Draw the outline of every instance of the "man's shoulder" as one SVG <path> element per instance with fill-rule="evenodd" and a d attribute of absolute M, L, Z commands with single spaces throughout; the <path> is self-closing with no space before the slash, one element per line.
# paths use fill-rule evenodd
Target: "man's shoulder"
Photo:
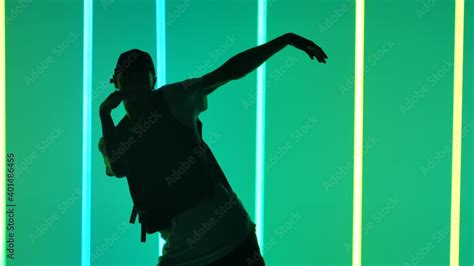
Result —
<path fill-rule="evenodd" d="M 197 108 L 197 106 L 201 103 L 202 99 L 199 94 L 199 90 L 195 90 L 196 86 L 199 86 L 199 78 L 190 78 L 185 80 L 177 82 L 167 84 L 157 89 L 162 92 L 163 98 L 168 104 L 171 108 L 179 106 L 192 106 L 191 109 Z"/>
<path fill-rule="evenodd" d="M 199 87 L 201 80 L 200 78 L 189 78 L 184 80 L 167 84 L 162 86 L 158 90 L 164 92 L 162 93 L 168 97 L 180 97 L 180 98 L 189 96 L 193 95 L 194 92 L 197 92 L 196 87 Z"/>
<path fill-rule="evenodd" d="M 199 85 L 200 81 L 201 83 L 201 78 L 197 78 L 193 77 L 194 78 L 188 78 L 180 81 L 169 83 L 161 87 L 166 88 L 174 88 L 178 87 L 183 89 L 185 90 L 189 90 L 191 87 Z"/>

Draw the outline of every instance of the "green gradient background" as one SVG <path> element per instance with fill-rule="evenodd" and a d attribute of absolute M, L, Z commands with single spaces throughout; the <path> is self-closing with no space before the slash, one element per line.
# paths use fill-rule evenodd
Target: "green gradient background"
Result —
<path fill-rule="evenodd" d="M 449 226 L 450 210 L 453 67 L 449 67 L 439 75 L 445 61 L 453 58 L 454 32 L 454 1 L 366 1 L 365 54 L 366 69 L 365 82 L 363 232 L 362 265 L 449 265 Z M 267 265 L 351 265 L 352 219 L 352 159 L 353 145 L 354 1 L 310 1 L 268 0 L 268 40 L 287 32 L 293 32 L 312 39 L 324 48 L 329 57 L 326 66 L 311 60 L 304 54 L 288 46 L 267 62 L 265 215 L 264 254 Z M 80 265 L 82 110 L 82 0 L 26 1 L 6 0 L 7 86 L 7 152 L 14 152 L 17 164 L 16 199 L 16 258 L 7 265 Z M 108 178 L 96 143 L 101 135 L 98 106 L 113 89 L 108 81 L 120 53 L 133 47 L 150 52 L 156 64 L 155 1 L 103 0 L 94 2 L 92 158 L 92 265 L 154 265 L 158 259 L 158 235 L 149 236 L 145 245 L 139 241 L 139 225 L 127 224 L 132 204 L 125 179 Z M 167 24 L 167 83 L 201 75 L 212 70 L 240 51 L 255 46 L 257 39 L 257 0 L 209 1 L 187 0 L 168 0 L 166 4 Z M 200 116 L 204 124 L 204 137 L 215 154 L 234 189 L 254 220 L 255 127 L 256 71 L 241 79 L 225 85 L 209 96 L 209 109 Z M 465 14 L 462 191 L 460 265 L 474 264 L 473 177 L 474 140 L 473 79 L 473 0 L 467 0 Z M 400 109 L 421 91 L 425 93 L 407 110 Z M 112 115 L 116 122 L 125 114 L 121 105 Z M 422 171 L 431 161 L 435 161 L 428 171 Z"/>

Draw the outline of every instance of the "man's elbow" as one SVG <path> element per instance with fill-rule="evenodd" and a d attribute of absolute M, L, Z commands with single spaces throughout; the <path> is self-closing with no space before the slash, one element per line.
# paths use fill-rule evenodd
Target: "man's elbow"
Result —
<path fill-rule="evenodd" d="M 114 177 L 121 178 L 125 176 L 124 173 L 117 172 L 117 173 L 112 170 L 108 167 L 106 167 L 106 175 L 110 177 Z"/>
<path fill-rule="evenodd" d="M 104 161 L 106 169 L 106 175 L 109 176 L 114 176 L 120 178 L 121 178 L 127 175 L 127 167 L 123 164 L 119 162 L 111 162 L 111 161 L 108 157 L 104 156 Z"/>
<path fill-rule="evenodd" d="M 118 172 L 120 173 L 117 174 L 113 173 L 115 174 L 110 176 L 115 176 L 117 178 L 122 178 L 126 176 L 126 174 Z"/>
<path fill-rule="evenodd" d="M 100 138 L 99 145 L 99 149 L 103 156 L 105 165 L 106 167 L 106 175 L 111 177 L 114 176 L 118 178 L 121 178 L 127 176 L 126 167 L 119 162 L 111 162 L 111 160 L 106 156 L 103 138 Z"/>

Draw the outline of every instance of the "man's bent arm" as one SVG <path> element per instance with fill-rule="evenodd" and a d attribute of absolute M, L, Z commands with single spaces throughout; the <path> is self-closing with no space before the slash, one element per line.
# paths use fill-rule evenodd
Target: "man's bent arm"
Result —
<path fill-rule="evenodd" d="M 100 117 L 102 125 L 103 144 L 104 148 L 102 152 L 106 161 L 106 166 L 109 166 L 111 171 L 114 175 L 118 177 L 122 177 L 126 175 L 127 165 L 126 161 L 125 156 L 117 153 L 118 159 L 113 158 L 114 151 L 118 151 L 119 145 L 120 145 L 118 136 L 117 131 L 112 120 L 110 112 L 106 112 L 100 111 Z M 99 150 L 100 148 L 100 142 L 99 144 Z"/>

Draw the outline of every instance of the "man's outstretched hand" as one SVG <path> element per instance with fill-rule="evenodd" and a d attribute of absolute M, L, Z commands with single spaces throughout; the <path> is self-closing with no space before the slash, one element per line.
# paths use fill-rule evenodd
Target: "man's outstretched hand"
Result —
<path fill-rule="evenodd" d="M 328 57 L 322 49 L 312 41 L 293 33 L 288 33 L 289 44 L 307 53 L 309 57 L 313 60 L 315 57 L 321 63 L 326 63 L 326 60 Z"/>

